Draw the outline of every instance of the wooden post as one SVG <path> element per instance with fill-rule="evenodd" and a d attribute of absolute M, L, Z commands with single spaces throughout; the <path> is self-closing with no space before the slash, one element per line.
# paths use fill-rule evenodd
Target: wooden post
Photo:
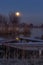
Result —
<path fill-rule="evenodd" d="M 18 58 L 18 47 L 17 49 L 17 60 Z"/>
<path fill-rule="evenodd" d="M 40 49 L 39 51 L 39 56 L 41 59 L 41 53 L 42 53 Z"/>
<path fill-rule="evenodd" d="M 5 57 L 7 60 L 7 47 L 5 47 Z"/>
<path fill-rule="evenodd" d="M 22 59 L 24 59 L 24 50 L 22 50 Z"/>
<path fill-rule="evenodd" d="M 10 48 L 8 46 L 8 59 L 10 59 Z"/>
<path fill-rule="evenodd" d="M 15 56 L 16 52 L 15 47 L 14 49 L 14 59 L 16 58 L 16 54 Z"/>
<path fill-rule="evenodd" d="M 4 51 L 3 59 L 5 59 L 5 47 L 3 45 Z"/>
<path fill-rule="evenodd" d="M 14 51 L 14 60 L 15 58 L 15 49 Z"/>

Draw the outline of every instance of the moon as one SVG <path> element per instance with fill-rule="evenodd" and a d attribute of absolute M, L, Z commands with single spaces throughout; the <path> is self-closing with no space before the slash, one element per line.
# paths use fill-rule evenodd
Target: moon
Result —
<path fill-rule="evenodd" d="M 16 12 L 15 14 L 16 16 L 20 16 L 21 15 L 20 12 Z"/>

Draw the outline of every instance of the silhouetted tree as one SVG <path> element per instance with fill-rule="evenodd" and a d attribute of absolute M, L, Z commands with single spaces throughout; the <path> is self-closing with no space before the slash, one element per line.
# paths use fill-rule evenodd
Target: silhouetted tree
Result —
<path fill-rule="evenodd" d="M 28 27 L 33 28 L 33 24 L 32 23 L 28 25 L 30 26 Z"/>
<path fill-rule="evenodd" d="M 3 23 L 3 15 L 0 15 L 0 24 Z"/>
<path fill-rule="evenodd" d="M 30 37 L 31 35 L 31 29 L 27 26 L 29 25 L 25 24 L 23 32 L 24 36 L 26 36 Z"/>
<path fill-rule="evenodd" d="M 43 34 L 41 37 L 42 41 L 43 39 Z"/>
<path fill-rule="evenodd" d="M 41 24 L 41 28 L 43 28 L 43 24 Z"/>
<path fill-rule="evenodd" d="M 19 23 L 19 19 L 16 15 L 15 17 L 15 13 L 11 13 L 9 16 L 10 22 L 13 24 L 18 24 Z"/>
<path fill-rule="evenodd" d="M 17 32 L 17 28 L 19 24 L 19 17 L 16 16 L 15 13 L 10 13 L 9 16 L 10 23 L 12 23 L 13 27 L 13 32 L 15 35 L 19 32 Z"/>

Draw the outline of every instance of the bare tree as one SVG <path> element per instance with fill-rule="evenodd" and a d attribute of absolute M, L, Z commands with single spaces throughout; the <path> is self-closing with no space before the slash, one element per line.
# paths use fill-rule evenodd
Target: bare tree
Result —
<path fill-rule="evenodd" d="M 9 20 L 10 22 L 13 26 L 13 31 L 11 32 L 15 33 L 13 35 L 15 34 L 16 36 L 17 32 L 17 28 L 19 24 L 19 19 L 16 15 L 15 17 L 15 13 L 10 13 L 9 16 Z"/>
<path fill-rule="evenodd" d="M 10 13 L 9 15 L 10 23 L 14 24 L 18 24 L 19 23 L 19 19 L 16 15 L 15 17 L 15 13 Z"/>

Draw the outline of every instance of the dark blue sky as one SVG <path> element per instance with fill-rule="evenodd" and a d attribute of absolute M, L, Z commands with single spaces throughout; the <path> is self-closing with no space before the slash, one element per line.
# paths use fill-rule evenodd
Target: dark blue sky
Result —
<path fill-rule="evenodd" d="M 10 12 L 14 12 L 18 11 L 22 13 L 23 14 L 23 18 L 22 16 L 23 19 L 21 20 L 26 22 L 27 20 L 27 22 L 38 23 L 36 24 L 40 23 L 39 24 L 43 23 L 43 0 L 0 0 L 0 13 L 4 14 L 8 14 Z"/>

